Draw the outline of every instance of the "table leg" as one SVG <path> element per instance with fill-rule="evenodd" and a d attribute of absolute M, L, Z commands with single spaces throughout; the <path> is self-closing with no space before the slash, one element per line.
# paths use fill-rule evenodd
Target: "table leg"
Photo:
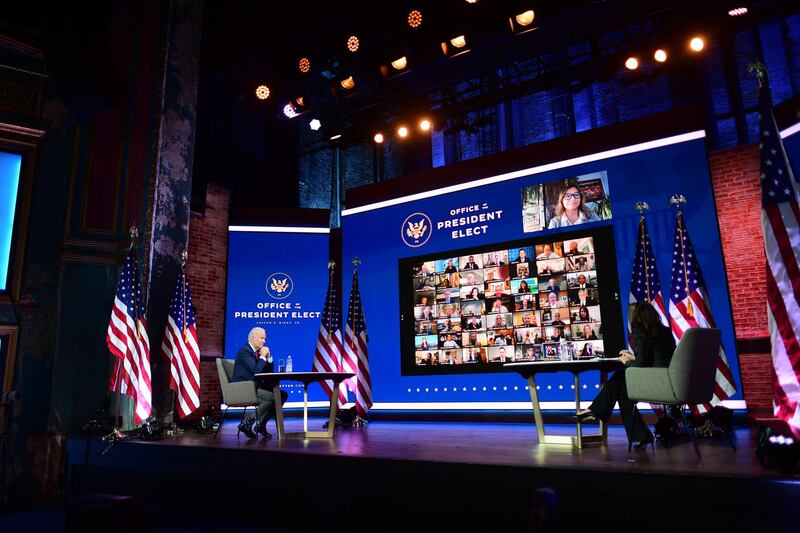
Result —
<path fill-rule="evenodd" d="M 607 437 L 608 427 L 606 421 L 600 420 L 599 422 L 601 438 L 603 443 L 606 444 L 607 442 Z M 600 371 L 600 387 L 602 388 L 607 381 L 608 372 L 604 371 Z"/>
<path fill-rule="evenodd" d="M 308 433 L 308 383 L 303 383 L 304 392 L 303 390 L 304 396 L 304 401 L 303 422 L 303 431 Z"/>
<path fill-rule="evenodd" d="M 281 440 L 285 438 L 284 420 L 283 415 L 281 397 L 281 390 L 279 384 L 273 386 L 273 391 L 275 402 L 276 423 L 278 435 L 278 440 Z"/>
<path fill-rule="evenodd" d="M 331 395 L 330 406 L 330 410 L 327 434 L 328 438 L 333 438 L 334 431 L 335 425 L 335 420 L 337 415 L 338 405 L 338 393 L 341 382 L 334 382 L 334 386 L 333 391 Z"/>
<path fill-rule="evenodd" d="M 532 404 L 539 443 L 544 443 L 545 439 L 544 426 L 543 419 L 539 402 L 535 379 L 533 375 L 528 377 L 528 386 L 532 403 Z"/>

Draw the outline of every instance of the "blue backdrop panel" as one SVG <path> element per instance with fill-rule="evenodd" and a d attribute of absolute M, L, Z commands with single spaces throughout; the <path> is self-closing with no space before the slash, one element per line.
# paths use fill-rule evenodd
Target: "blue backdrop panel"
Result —
<path fill-rule="evenodd" d="M 248 332 L 255 326 L 264 327 L 267 335 L 266 344 L 270 349 L 278 369 L 278 360 L 293 357 L 293 371 L 310 371 L 312 364 L 328 282 L 327 265 L 329 257 L 329 233 L 303 233 L 231 231 L 229 235 L 225 336 L 225 357 L 234 358 L 236 353 L 247 341 Z M 312 386 L 309 391 L 311 399 L 327 399 L 318 387 Z M 287 386 L 291 393 L 301 394 L 302 386 Z"/>
<path fill-rule="evenodd" d="M 796 180 L 800 178 L 800 132 L 796 132 L 783 139 L 785 149 L 791 165 Z"/>
<path fill-rule="evenodd" d="M 649 202 L 648 224 L 664 293 L 667 298 L 671 280 L 675 211 L 668 203 L 669 195 L 684 194 L 688 201 L 683 210 L 688 228 L 710 295 L 712 313 L 723 333 L 723 342 L 738 390 L 733 399 L 742 398 L 729 298 L 704 140 L 699 138 L 665 146 L 515 178 L 439 195 L 359 213 L 347 213 L 343 220 L 343 260 L 358 256 L 364 261 L 358 272 L 369 337 L 369 350 L 374 400 L 380 403 L 421 404 L 449 402 L 488 402 L 502 408 L 502 402 L 530 401 L 524 382 L 518 375 L 508 373 L 423 376 L 401 376 L 398 277 L 398 259 L 512 240 L 558 235 L 562 230 L 545 230 L 534 233 L 523 233 L 521 191 L 523 187 L 573 176 L 606 171 L 613 215 L 612 221 L 592 223 L 613 226 L 621 300 L 627 302 L 639 214 L 634 209 L 635 201 Z M 541 401 L 566 401 L 574 399 L 571 374 L 544 374 L 539 384 Z M 456 228 L 438 228 L 441 222 L 464 216 L 460 210 L 477 205 L 480 212 L 494 213 L 493 220 Z M 428 216 L 433 229 L 416 242 L 405 234 L 408 219 L 419 220 L 420 214 Z M 593 398 L 599 378 L 596 374 L 583 376 L 584 400 Z M 485 225 L 467 237 L 466 228 Z M 626 308 L 623 304 L 623 320 L 627 320 Z M 351 270 L 346 270 L 344 279 L 348 281 Z M 348 298 L 349 283 L 345 283 L 345 291 Z"/>
<path fill-rule="evenodd" d="M 9 270 L 9 265 L 18 187 L 22 159 L 21 155 L 0 151 L 0 291 L 6 290 Z"/>

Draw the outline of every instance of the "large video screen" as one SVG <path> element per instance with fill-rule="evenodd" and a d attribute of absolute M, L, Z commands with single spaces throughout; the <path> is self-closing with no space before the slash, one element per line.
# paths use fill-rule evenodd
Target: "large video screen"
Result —
<path fill-rule="evenodd" d="M 623 346 L 619 297 L 613 237 L 608 226 L 514 242 L 400 260 L 402 367 L 404 374 L 487 372 L 502 370 L 503 363 L 519 361 L 545 361 L 589 359 L 605 356 L 607 348 L 615 354 Z"/>

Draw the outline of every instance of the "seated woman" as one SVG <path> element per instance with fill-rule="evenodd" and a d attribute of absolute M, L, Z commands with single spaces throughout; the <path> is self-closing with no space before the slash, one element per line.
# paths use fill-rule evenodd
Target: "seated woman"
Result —
<path fill-rule="evenodd" d="M 631 306 L 629 313 L 630 342 L 633 352 L 622 350 L 618 359 L 628 366 L 645 367 L 668 367 L 676 346 L 671 330 L 663 325 L 655 309 L 648 302 L 639 302 Z M 625 380 L 625 369 L 616 372 L 600 391 L 588 409 L 579 412 L 577 416 L 580 421 L 595 418 L 606 421 L 610 418 L 615 403 L 619 402 L 620 410 L 624 426 L 629 439 L 636 443 L 635 448 L 642 448 L 653 442 L 653 436 L 639 414 L 634 417 L 634 403 L 628 398 Z"/>

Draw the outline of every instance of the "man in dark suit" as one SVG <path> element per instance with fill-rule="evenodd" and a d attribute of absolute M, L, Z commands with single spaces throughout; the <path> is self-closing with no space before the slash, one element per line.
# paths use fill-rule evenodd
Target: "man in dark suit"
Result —
<path fill-rule="evenodd" d="M 474 256 L 469 256 L 468 260 L 464 265 L 461 270 L 474 270 L 478 269 L 478 265 L 477 264 L 474 260 Z"/>
<path fill-rule="evenodd" d="M 274 371 L 274 363 L 269 348 L 264 345 L 266 337 L 265 329 L 258 327 L 253 327 L 248 334 L 248 343 L 238 351 L 235 360 L 231 382 L 256 381 L 255 374 L 260 373 L 269 373 Z M 260 400 L 256 414 L 257 422 L 256 431 L 271 439 L 271 435 L 266 429 L 266 423 L 274 412 L 274 404 L 275 400 L 273 392 L 267 389 L 257 388 L 257 394 Z M 257 438 L 252 428 L 254 420 L 250 418 L 240 424 L 239 429 L 250 438 Z M 285 402 L 288 395 L 285 391 L 281 391 L 281 406 Z"/>

